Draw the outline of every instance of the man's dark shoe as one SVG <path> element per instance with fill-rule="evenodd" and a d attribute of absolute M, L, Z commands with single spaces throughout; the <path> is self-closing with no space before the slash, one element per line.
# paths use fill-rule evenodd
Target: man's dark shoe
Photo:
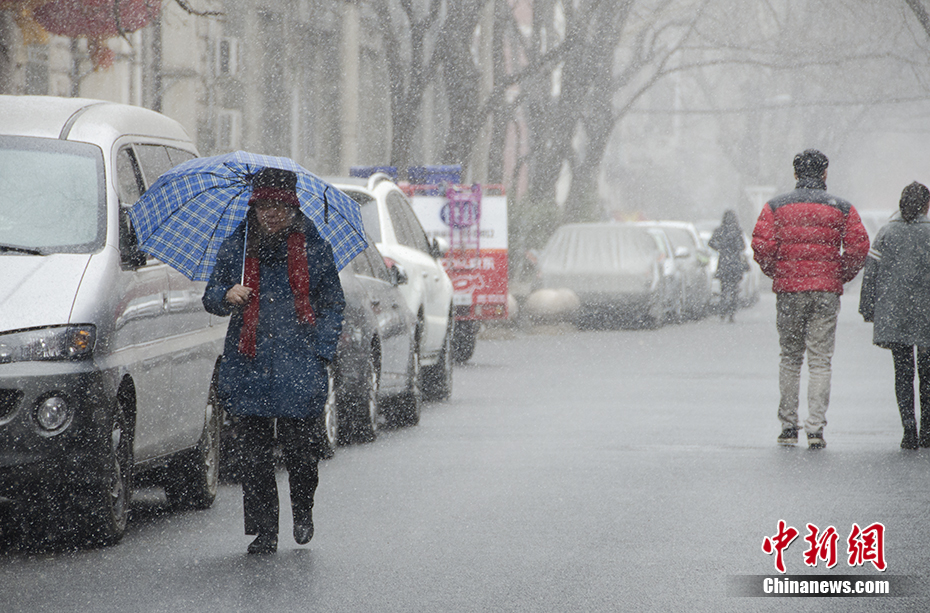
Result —
<path fill-rule="evenodd" d="M 276 552 L 277 548 L 277 534 L 273 533 L 267 533 L 263 534 L 259 534 L 248 547 L 248 554 L 272 554 Z"/>
<path fill-rule="evenodd" d="M 904 431 L 904 435 L 902 440 L 900 444 L 901 449 L 912 450 L 917 450 L 919 447 L 918 436 L 916 430 L 908 430 L 910 429 Z"/>
<path fill-rule="evenodd" d="M 303 545 L 308 543 L 312 539 L 314 532 L 314 528 L 312 520 L 305 523 L 295 523 L 293 528 L 294 538 L 297 544 Z"/>
<path fill-rule="evenodd" d="M 815 450 L 824 449 L 826 446 L 826 442 L 821 432 L 817 433 L 807 433 L 807 437 L 808 441 L 809 449 Z"/>
<path fill-rule="evenodd" d="M 785 428 L 776 440 L 779 445 L 787 446 L 796 445 L 797 443 L 797 436 L 798 432 L 797 428 Z"/>

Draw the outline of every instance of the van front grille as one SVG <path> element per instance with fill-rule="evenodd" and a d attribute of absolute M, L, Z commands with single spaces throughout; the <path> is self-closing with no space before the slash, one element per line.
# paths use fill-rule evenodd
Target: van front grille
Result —
<path fill-rule="evenodd" d="M 0 389 L 0 421 L 4 420 L 13 415 L 23 396 L 23 392 L 19 390 Z"/>

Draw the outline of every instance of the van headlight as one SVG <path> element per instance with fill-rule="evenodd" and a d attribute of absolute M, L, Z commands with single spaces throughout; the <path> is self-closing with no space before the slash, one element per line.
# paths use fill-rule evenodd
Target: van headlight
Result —
<path fill-rule="evenodd" d="M 86 359 L 92 355 L 96 338 L 96 331 L 94 325 L 69 325 L 34 329 L 4 334 L 0 334 L 0 364 L 13 362 L 75 360 Z"/>

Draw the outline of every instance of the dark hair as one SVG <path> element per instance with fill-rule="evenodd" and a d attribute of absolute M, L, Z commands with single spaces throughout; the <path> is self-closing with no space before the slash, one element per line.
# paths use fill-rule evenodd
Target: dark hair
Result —
<path fill-rule="evenodd" d="M 914 220 L 927 212 L 927 206 L 930 201 L 930 189 L 920 183 L 915 181 L 905 187 L 902 192 L 899 204 L 901 215 L 905 222 L 909 222 Z"/>
<path fill-rule="evenodd" d="M 815 149 L 808 149 L 794 156 L 793 163 L 795 172 L 798 176 L 820 178 L 829 165 L 828 158 L 821 152 Z"/>

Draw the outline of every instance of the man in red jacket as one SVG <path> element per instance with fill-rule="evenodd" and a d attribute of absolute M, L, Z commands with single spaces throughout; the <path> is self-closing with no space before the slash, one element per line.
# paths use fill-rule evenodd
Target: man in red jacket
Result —
<path fill-rule="evenodd" d="M 781 347 L 779 373 L 780 401 L 778 414 L 783 429 L 776 442 L 782 445 L 797 444 L 800 377 L 805 350 L 808 355 L 809 380 L 808 389 L 808 417 L 804 424 L 810 449 L 822 449 L 827 445 L 822 435 L 830 396 L 831 360 L 835 345 L 835 333 L 843 285 L 854 278 L 863 265 L 869 249 L 868 236 L 854 207 L 848 202 L 826 192 L 828 158 L 818 150 L 809 149 L 795 156 L 793 163 L 797 183 L 795 191 L 775 197 L 764 205 L 753 232 L 752 246 L 755 258 L 764 273 L 773 279 L 773 290 L 776 294 L 777 326 Z"/>

